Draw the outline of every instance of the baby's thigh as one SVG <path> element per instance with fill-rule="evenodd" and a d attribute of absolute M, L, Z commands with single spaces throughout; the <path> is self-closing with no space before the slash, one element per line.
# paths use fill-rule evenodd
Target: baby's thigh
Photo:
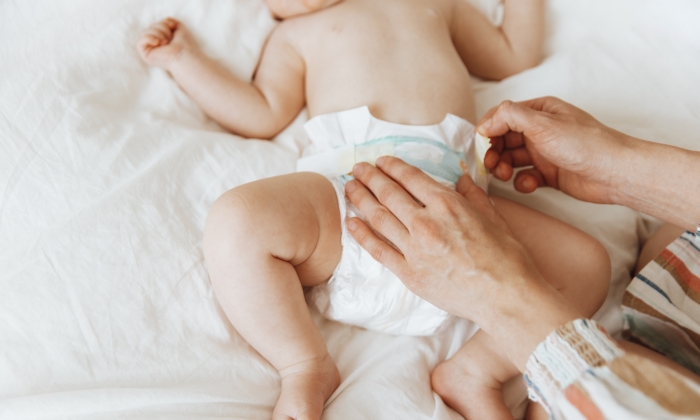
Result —
<path fill-rule="evenodd" d="M 259 256 L 289 262 L 295 269 L 303 286 L 313 286 L 329 279 L 340 259 L 341 251 L 341 226 L 338 194 L 328 178 L 312 173 L 297 173 L 263 179 L 233 188 L 221 196 L 212 207 L 207 222 L 204 241 L 205 255 L 208 249 L 228 249 L 232 258 L 244 258 L 250 265 Z"/>
<path fill-rule="evenodd" d="M 546 280 L 568 298 L 580 309 L 592 315 L 604 301 L 609 287 L 611 265 L 608 253 L 600 242 L 584 232 L 559 220 L 527 207 L 503 198 L 491 197 L 495 204 L 497 210 L 505 220 L 517 240 L 521 242 L 533 259 L 539 270 Z"/>

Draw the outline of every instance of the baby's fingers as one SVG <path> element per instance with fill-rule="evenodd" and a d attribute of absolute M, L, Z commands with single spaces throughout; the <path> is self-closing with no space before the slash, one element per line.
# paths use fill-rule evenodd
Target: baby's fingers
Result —
<path fill-rule="evenodd" d="M 141 34 L 141 39 L 149 40 L 149 45 L 150 43 L 153 47 L 165 44 L 168 44 L 171 38 L 168 38 L 163 32 L 158 30 L 154 28 L 148 28 Z"/>
<path fill-rule="evenodd" d="M 173 33 L 173 29 L 164 21 L 163 21 L 155 23 L 148 29 L 152 29 L 158 32 L 164 36 L 168 40 L 172 39 Z"/>
<path fill-rule="evenodd" d="M 172 31 L 176 30 L 180 22 L 173 18 L 169 17 L 168 17 L 161 22 L 163 23 L 169 27 Z"/>
<path fill-rule="evenodd" d="M 172 38 L 172 33 L 168 31 L 168 32 L 164 31 L 160 28 L 152 26 L 145 30 L 142 34 L 143 37 L 149 35 L 154 37 L 158 39 L 164 43 L 168 43 Z"/>
<path fill-rule="evenodd" d="M 149 34 L 143 34 L 140 38 L 137 45 L 139 49 L 144 50 L 148 50 L 157 47 L 161 45 L 161 39 L 153 35 Z"/>

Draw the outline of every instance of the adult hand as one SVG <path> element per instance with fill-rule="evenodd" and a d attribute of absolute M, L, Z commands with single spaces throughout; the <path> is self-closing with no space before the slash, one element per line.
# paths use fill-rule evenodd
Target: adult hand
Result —
<path fill-rule="evenodd" d="M 487 195 L 467 177 L 460 180 L 459 193 L 439 184 L 418 169 L 392 157 L 383 157 L 377 160 L 377 168 L 365 163 L 357 164 L 353 173 L 356 179 L 346 184 L 346 193 L 350 200 L 365 216 L 374 230 L 358 218 L 349 219 L 347 226 L 360 245 L 401 279 L 410 290 L 437 306 L 455 315 L 473 320 L 502 345 L 516 365 L 523 367 L 535 346 L 557 327 L 579 316 L 555 289 L 545 282 L 522 245 L 515 240 L 505 222 L 496 211 Z M 378 236 L 375 231 L 393 243 L 394 248 Z"/>
<path fill-rule="evenodd" d="M 624 166 L 623 157 L 627 136 L 604 125 L 585 112 L 557 98 L 545 97 L 517 103 L 506 101 L 489 111 L 477 125 L 478 133 L 491 138 L 492 146 L 485 156 L 485 165 L 495 177 L 505 181 L 513 176 L 514 168 L 531 167 L 518 172 L 514 181 L 515 190 L 527 193 L 544 186 L 556 188 L 578 199 L 598 203 L 613 203 L 617 188 L 611 183 L 612 175 L 619 168 Z"/>

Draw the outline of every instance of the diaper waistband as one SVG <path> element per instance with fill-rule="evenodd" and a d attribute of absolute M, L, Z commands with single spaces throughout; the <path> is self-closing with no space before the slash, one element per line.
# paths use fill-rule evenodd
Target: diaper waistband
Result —
<path fill-rule="evenodd" d="M 366 162 L 374 165 L 377 159 L 382 156 L 395 156 L 420 169 L 451 184 L 456 184 L 459 179 L 467 170 L 467 165 L 464 153 L 450 149 L 446 144 L 435 140 L 418 137 L 396 136 L 388 136 L 357 145 L 348 145 L 337 147 L 319 154 L 301 158 L 297 163 L 297 171 L 307 171 L 316 172 L 328 177 L 337 177 L 350 174 L 355 164 L 362 162 Z"/>

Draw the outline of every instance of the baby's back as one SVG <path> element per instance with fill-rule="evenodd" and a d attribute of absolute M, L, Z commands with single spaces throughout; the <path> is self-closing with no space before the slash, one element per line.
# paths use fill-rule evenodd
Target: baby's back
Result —
<path fill-rule="evenodd" d="M 330 8 L 283 22 L 279 29 L 285 32 L 297 47 L 305 62 L 306 69 L 305 88 L 307 105 L 311 116 L 341 111 L 366 105 L 375 117 L 397 123 L 413 125 L 438 124 L 448 112 L 473 122 L 475 114 L 469 74 L 453 44 L 450 29 L 453 0 L 346 0 Z"/>

